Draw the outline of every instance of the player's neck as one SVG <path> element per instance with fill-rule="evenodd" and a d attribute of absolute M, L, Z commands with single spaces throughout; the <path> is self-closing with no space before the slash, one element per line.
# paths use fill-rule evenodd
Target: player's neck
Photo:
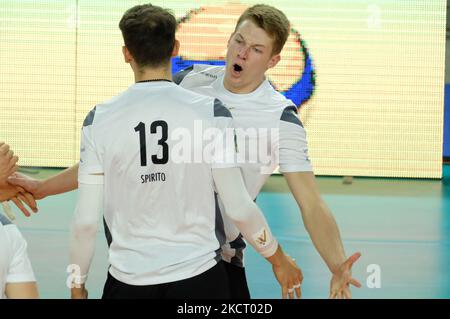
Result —
<path fill-rule="evenodd" d="M 228 78 L 227 74 L 226 73 L 224 79 L 223 84 L 225 89 L 232 93 L 237 94 L 249 94 L 253 92 L 260 87 L 261 84 L 265 81 L 265 77 L 264 77 L 259 81 L 254 81 L 245 85 L 244 85 L 237 83 L 233 83 L 233 81 Z"/>
<path fill-rule="evenodd" d="M 137 70 L 134 70 L 135 80 L 135 82 L 139 82 L 153 80 L 168 80 L 172 81 L 172 75 L 170 69 L 172 68 L 168 67 L 164 67 L 160 68 L 141 68 Z"/>

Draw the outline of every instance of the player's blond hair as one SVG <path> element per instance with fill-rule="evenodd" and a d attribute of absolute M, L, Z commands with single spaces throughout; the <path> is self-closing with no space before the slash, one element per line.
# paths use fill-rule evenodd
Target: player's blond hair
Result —
<path fill-rule="evenodd" d="M 258 4 L 246 9 L 239 18 L 235 28 L 235 32 L 241 23 L 246 20 L 250 20 L 265 31 L 273 40 L 273 46 L 272 55 L 279 54 L 287 41 L 290 31 L 290 25 L 289 21 L 283 12 L 271 6 L 263 4 Z"/>

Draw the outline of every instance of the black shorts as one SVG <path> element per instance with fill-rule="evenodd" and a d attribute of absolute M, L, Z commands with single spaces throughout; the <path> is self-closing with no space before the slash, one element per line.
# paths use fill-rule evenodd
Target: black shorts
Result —
<path fill-rule="evenodd" d="M 194 277 L 178 281 L 162 284 L 141 286 L 129 285 L 117 280 L 108 272 L 108 276 L 103 291 L 102 299 L 230 299 L 227 273 L 223 260 L 215 266 L 203 273 Z"/>
<path fill-rule="evenodd" d="M 245 268 L 237 266 L 227 262 L 223 262 L 225 265 L 229 280 L 229 284 L 230 294 L 232 299 L 251 299 L 250 294 L 246 278 Z"/>

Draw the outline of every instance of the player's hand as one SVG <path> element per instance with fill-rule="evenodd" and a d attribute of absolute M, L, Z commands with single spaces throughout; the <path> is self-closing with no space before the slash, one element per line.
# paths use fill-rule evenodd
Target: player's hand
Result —
<path fill-rule="evenodd" d="M 15 205 L 19 208 L 26 217 L 30 217 L 30 213 L 27 209 L 24 204 L 25 204 L 35 213 L 39 212 L 38 211 L 37 204 L 35 199 L 32 194 L 29 193 L 19 186 L 15 186 L 19 191 L 19 192 L 16 196 L 16 197 L 11 198 L 11 201 L 13 201 Z"/>
<path fill-rule="evenodd" d="M 18 157 L 14 155 L 13 151 L 11 150 L 10 149 L 9 145 L 5 144 L 4 142 L 0 142 L 0 185 L 5 185 L 7 182 L 7 177 L 16 172 L 17 168 Z"/>
<path fill-rule="evenodd" d="M 32 194 L 34 198 L 34 199 L 38 200 L 43 198 L 46 196 L 42 194 L 42 191 L 43 181 L 32 178 L 20 173 L 14 173 L 14 174 L 9 177 L 8 177 L 7 181 L 11 184 L 18 186 L 22 188 L 27 192 Z"/>
<path fill-rule="evenodd" d="M 24 190 L 23 188 L 6 183 L 6 184 L 0 186 L 0 202 L 11 200 L 22 212 L 25 216 L 29 217 L 31 212 L 27 209 L 24 204 L 25 204 L 34 212 L 38 211 L 36 202 L 32 195 Z"/>
<path fill-rule="evenodd" d="M 361 285 L 357 280 L 353 278 L 351 273 L 351 269 L 354 263 L 360 258 L 361 254 L 358 252 L 349 257 L 339 268 L 332 276 L 330 287 L 330 299 L 351 299 L 352 297 L 350 289 L 350 284 L 360 289 Z"/>
<path fill-rule="evenodd" d="M 88 292 L 84 285 L 83 284 L 81 288 L 72 288 L 71 291 L 71 299 L 88 299 Z"/>
<path fill-rule="evenodd" d="M 11 198 L 14 198 L 19 193 L 19 189 L 15 186 L 7 184 L 5 184 L 0 186 L 0 202 L 11 200 Z"/>
<path fill-rule="evenodd" d="M 273 256 L 267 258 L 272 264 L 272 268 L 276 278 L 280 285 L 282 289 L 282 298 L 285 299 L 289 298 L 292 299 L 294 298 L 294 291 L 297 298 L 301 298 L 301 286 L 303 279 L 302 271 L 296 264 L 294 260 L 283 252 L 280 245 L 277 251 Z"/>

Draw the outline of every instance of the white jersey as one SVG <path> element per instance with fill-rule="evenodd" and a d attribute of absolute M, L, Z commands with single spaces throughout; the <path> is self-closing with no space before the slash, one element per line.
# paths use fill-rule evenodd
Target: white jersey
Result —
<path fill-rule="evenodd" d="M 27 243 L 16 226 L 9 221 L 5 216 L 0 213 L 0 299 L 6 298 L 5 293 L 5 287 L 7 283 L 12 283 L 35 282 L 35 277 L 27 253 Z"/>
<path fill-rule="evenodd" d="M 237 165 L 218 159 L 227 154 L 234 157 L 236 146 L 223 143 L 214 144 L 214 163 L 193 158 L 204 151 L 205 144 L 220 140 L 232 123 L 231 113 L 217 99 L 202 96 L 165 81 L 148 81 L 135 84 L 119 96 L 105 103 L 96 106 L 85 119 L 83 126 L 79 174 L 104 173 L 104 224 L 109 247 L 110 274 L 119 281 L 132 285 L 151 285 L 182 280 L 200 274 L 214 266 L 220 259 L 220 247 L 225 241 L 222 217 L 217 208 L 211 168 L 232 167 Z M 198 137 L 205 135 L 209 129 L 215 129 L 215 135 L 199 144 Z"/>
<path fill-rule="evenodd" d="M 248 94 L 235 94 L 225 89 L 223 83 L 225 71 L 224 66 L 214 66 L 197 64 L 177 73 L 174 77 L 174 81 L 182 87 L 201 94 L 217 98 L 222 101 L 232 114 L 235 127 L 237 131 L 239 153 L 245 152 L 245 163 L 240 164 L 246 187 L 251 197 L 255 199 L 269 176 L 279 165 L 280 172 L 292 172 L 313 171 L 308 155 L 307 143 L 305 130 L 297 115 L 297 109 L 292 101 L 286 98 L 272 87 L 270 83 L 266 80 L 254 91 Z M 242 252 L 245 244 L 237 229 L 231 221 L 224 215 L 227 243 L 224 247 L 223 258 L 227 261 L 239 266 L 243 266 L 243 256 Z M 249 145 L 257 145 L 257 151 Z M 220 203 L 220 207 L 223 212 L 223 207 Z"/>

